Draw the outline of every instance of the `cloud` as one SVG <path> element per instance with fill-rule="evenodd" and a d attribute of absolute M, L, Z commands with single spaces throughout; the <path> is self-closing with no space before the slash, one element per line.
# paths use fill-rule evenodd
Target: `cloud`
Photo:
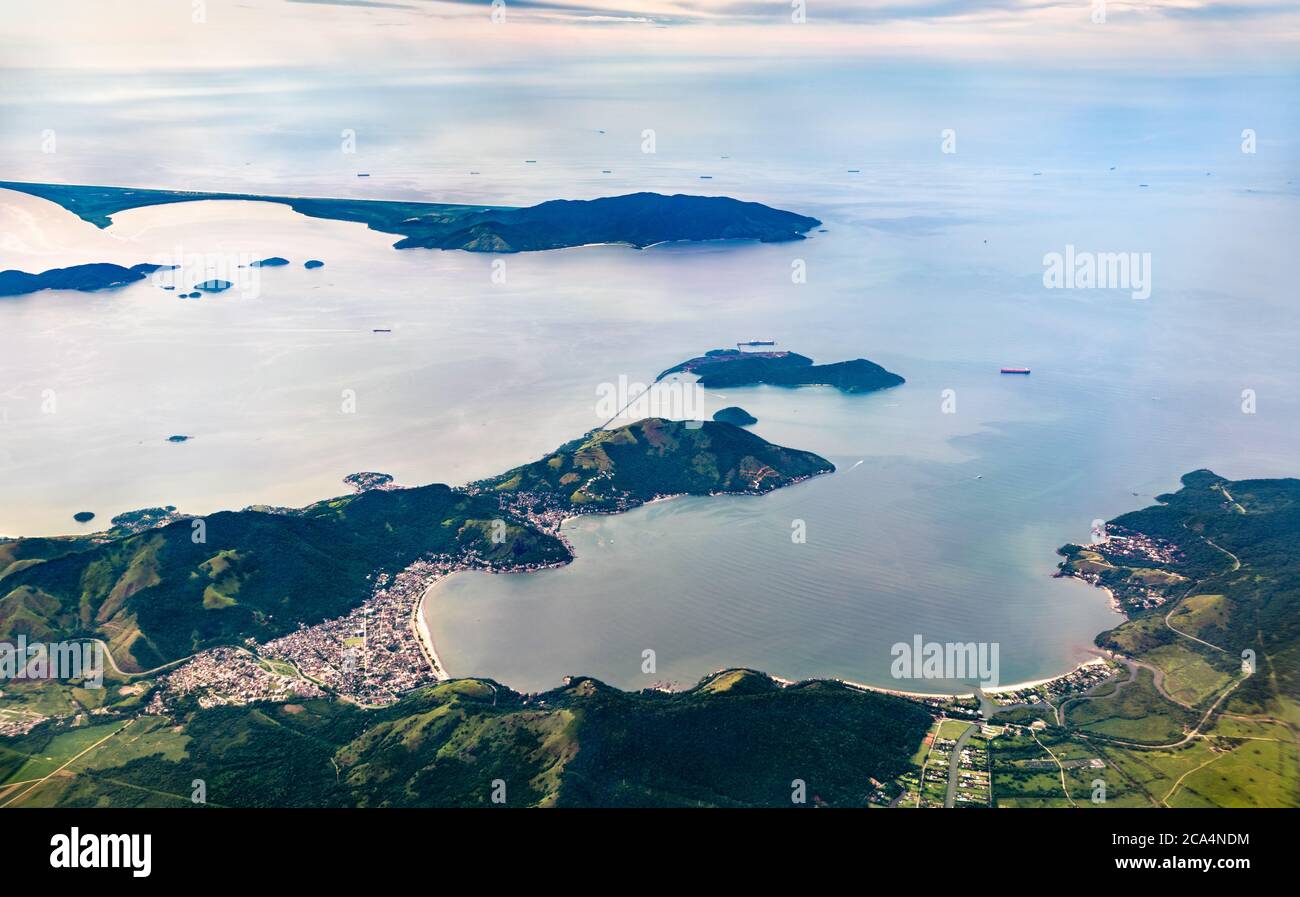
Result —
<path fill-rule="evenodd" d="M 1155 8 L 1158 13 L 1173 18 L 1206 21 L 1231 21 L 1289 14 L 1294 15 L 1300 8 L 1292 0 L 1285 2 L 1241 2 L 1225 3 L 1213 2 L 1169 5 Z"/>
<path fill-rule="evenodd" d="M 417 8 L 408 4 L 393 2 L 383 2 L 383 0 L 286 0 L 286 2 L 303 4 L 377 8 L 390 9 L 401 9 L 412 10 Z"/>

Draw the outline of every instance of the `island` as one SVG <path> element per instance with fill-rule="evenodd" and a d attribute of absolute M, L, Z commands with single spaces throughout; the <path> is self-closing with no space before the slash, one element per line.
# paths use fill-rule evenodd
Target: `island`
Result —
<path fill-rule="evenodd" d="M 811 217 L 722 196 L 668 195 L 645 192 L 586 200 L 553 200 L 525 208 L 444 204 L 419 202 L 292 197 L 15 182 L 4 181 L 0 188 L 34 195 L 57 203 L 97 227 L 109 227 L 112 215 L 124 210 L 164 204 L 208 200 L 243 200 L 282 203 L 301 214 L 312 217 L 364 223 L 373 230 L 402 236 L 395 248 L 427 248 L 504 253 L 565 248 L 597 244 L 620 244 L 641 248 L 663 243 L 690 241 L 741 240 L 776 242 L 800 240 L 821 222 Z"/>
<path fill-rule="evenodd" d="M 129 268 L 109 263 L 93 263 L 52 269 L 36 274 L 15 270 L 0 271 L 0 296 L 12 296 L 28 294 L 44 290 L 67 290 L 87 292 L 113 288 L 140 281 L 159 270 L 169 270 L 175 266 L 137 264 Z"/>
<path fill-rule="evenodd" d="M 324 262 L 320 260 L 311 259 L 304 262 L 304 268 L 311 270 L 320 268 L 324 266 Z"/>
<path fill-rule="evenodd" d="M 96 515 L 94 512 L 86 511 L 81 511 L 73 514 L 73 519 L 77 522 L 82 523 L 86 523 L 94 519 Z"/>
<path fill-rule="evenodd" d="M 166 441 L 172 443 L 182 443 L 191 439 L 192 437 L 187 435 L 177 434 L 166 437 Z"/>
<path fill-rule="evenodd" d="M 791 387 L 814 385 L 830 386 L 850 394 L 866 393 L 896 386 L 905 382 L 904 378 L 864 358 L 816 366 L 811 358 L 788 351 L 746 351 L 738 349 L 713 349 L 700 356 L 682 362 L 664 371 L 656 379 L 656 383 L 676 373 L 690 373 L 696 375 L 701 386 L 714 389 L 742 387 L 763 384 Z"/>
<path fill-rule="evenodd" d="M 210 279 L 194 285 L 192 289 L 200 291 L 216 293 L 223 292 L 229 289 L 233 286 L 232 282 L 222 279 Z"/>
<path fill-rule="evenodd" d="M 737 406 L 730 406 L 721 409 L 714 413 L 713 420 L 717 422 L 729 424 L 736 426 L 748 426 L 757 423 L 757 419 L 744 409 Z"/>
<path fill-rule="evenodd" d="M 271 267 L 277 267 L 286 266 L 290 264 L 288 260 L 282 257 L 277 256 L 251 262 L 248 267 L 254 268 Z"/>

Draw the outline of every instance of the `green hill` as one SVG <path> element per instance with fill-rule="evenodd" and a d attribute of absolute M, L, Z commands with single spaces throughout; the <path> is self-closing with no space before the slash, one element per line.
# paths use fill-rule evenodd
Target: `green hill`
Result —
<path fill-rule="evenodd" d="M 542 459 L 462 492 L 439 484 L 407 489 L 378 489 L 320 502 L 299 510 L 248 508 L 203 517 L 203 541 L 189 520 L 158 511 L 166 525 L 147 528 L 154 512 L 113 518 L 126 523 L 93 537 L 0 541 L 0 640 L 22 634 L 38 641 L 97 636 L 106 641 L 122 670 L 143 671 L 212 646 L 252 639 L 265 642 L 298 627 L 343 615 L 370 596 L 374 573 L 395 573 L 430 553 L 508 566 L 566 561 L 572 556 L 561 540 L 503 509 L 503 502 L 522 492 L 565 507 L 618 511 L 663 494 L 761 493 L 834 468 L 816 455 L 779 447 L 734 426 L 708 422 L 694 429 L 681 422 L 649 419 L 618 429 L 591 433 Z M 493 541 L 496 519 L 505 520 L 504 541 Z"/>
<path fill-rule="evenodd" d="M 1118 776 L 1107 778 L 1116 806 L 1300 806 L 1300 566 L 1300 479 L 1230 481 L 1204 469 L 1185 475 L 1179 492 L 1158 496 L 1159 504 L 1120 516 L 1108 524 L 1105 542 L 1063 547 L 1063 570 L 1111 588 L 1129 612 L 1128 621 L 1098 637 L 1098 643 L 1124 657 L 1129 679 L 1104 686 L 1094 697 L 1061 708 L 1067 726 L 1051 735 L 1053 751 L 1071 750 L 1099 756 Z M 1070 783 L 1076 799 L 1089 793 L 1085 774 Z"/>
<path fill-rule="evenodd" d="M 680 494 L 763 493 L 814 475 L 834 471 L 832 463 L 812 453 L 780 447 L 736 426 L 711 421 L 687 422 L 650 418 L 614 429 L 595 430 L 536 461 L 475 484 L 475 488 L 538 497 L 575 510 L 620 510 L 663 496 Z"/>
<path fill-rule="evenodd" d="M 23 633 L 42 640 L 95 636 L 105 639 L 123 670 L 147 669 L 207 647 L 252 637 L 264 641 L 296 628 L 346 613 L 370 595 L 372 573 L 398 571 L 428 553 L 461 554 L 470 549 L 490 563 L 550 562 L 570 557 L 560 541 L 510 518 L 504 542 L 492 542 L 491 520 L 505 517 L 495 499 L 456 492 L 443 484 L 410 489 L 377 490 L 321 502 L 296 512 L 275 513 L 253 510 L 215 513 L 204 518 L 205 541 L 199 543 L 189 520 L 96 544 L 86 540 L 23 540 L 0 544 L 0 639 Z M 37 553 L 50 559 L 24 564 L 21 559 Z M 18 561 L 2 566 L 5 555 Z"/>
<path fill-rule="evenodd" d="M 62 805 L 178 805 L 187 802 L 194 778 L 204 779 L 213 804 L 253 806 L 490 806 L 494 780 L 505 782 L 505 805 L 661 806 L 792 806 L 793 780 L 806 782 L 806 805 L 864 806 L 873 778 L 884 781 L 904 770 L 932 720 L 917 703 L 816 680 L 785 688 L 752 671 L 725 671 L 682 693 L 622 692 L 589 678 L 575 678 L 567 687 L 528 697 L 486 680 L 455 680 L 417 691 L 392 707 L 374 711 L 329 701 L 192 711 L 178 733 L 168 729 L 141 749 L 133 747 L 146 739 L 127 739 L 120 754 L 79 775 L 46 787 L 44 800 Z M 16 754 L 41 755 L 52 733 L 34 732 L 7 745 Z"/>

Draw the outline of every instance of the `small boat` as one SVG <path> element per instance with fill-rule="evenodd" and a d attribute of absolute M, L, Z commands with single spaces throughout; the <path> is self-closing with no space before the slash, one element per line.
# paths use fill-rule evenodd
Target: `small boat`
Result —
<path fill-rule="evenodd" d="M 377 333 L 388 333 L 392 332 L 390 328 L 376 328 L 371 331 Z"/>
<path fill-rule="evenodd" d="M 712 179 L 712 176 L 704 175 L 699 176 L 700 179 Z"/>
<path fill-rule="evenodd" d="M 357 173 L 357 177 L 370 177 L 370 173 Z"/>
<path fill-rule="evenodd" d="M 1002 367 L 999 373 L 1006 374 L 1015 374 L 1028 375 L 1032 371 L 1028 368 Z"/>

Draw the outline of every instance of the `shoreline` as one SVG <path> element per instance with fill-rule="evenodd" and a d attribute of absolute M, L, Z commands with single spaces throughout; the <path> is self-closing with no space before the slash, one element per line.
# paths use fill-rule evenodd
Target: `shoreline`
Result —
<path fill-rule="evenodd" d="M 796 685 L 803 682 L 832 681 L 860 690 L 912 699 L 927 700 L 978 699 L 976 692 L 946 693 L 922 693 L 870 685 L 852 680 L 832 676 L 816 677 L 793 680 L 766 673 L 771 678 L 784 686 Z M 980 688 L 979 691 L 986 696 L 1011 693 L 1060 681 L 1087 667 L 1105 664 L 1105 659 L 1099 655 L 1091 659 L 1080 662 L 1064 673 L 1039 679 L 997 686 L 987 689 Z"/>
<path fill-rule="evenodd" d="M 412 629 L 426 658 L 434 668 L 435 675 L 440 682 L 456 678 L 447 670 L 438 654 L 424 610 L 424 605 L 432 590 L 445 578 L 463 572 L 512 573 L 528 574 L 536 570 L 499 571 L 470 569 L 458 570 L 432 579 L 421 591 L 411 615 Z M 836 676 L 815 676 L 802 679 L 790 679 L 765 671 L 760 671 L 784 687 L 806 682 L 819 681 L 836 682 L 859 690 L 922 701 L 935 700 L 979 699 L 976 691 L 948 693 L 933 693 L 917 692 L 872 685 Z M 1106 660 L 1099 651 L 1092 658 L 1077 663 L 1065 672 L 1037 679 L 998 685 L 988 689 L 978 688 L 978 692 L 988 696 L 1011 693 L 1046 685 L 1066 679 L 1080 670 L 1091 666 L 1104 665 Z M 724 671 L 715 670 L 700 676 L 700 680 Z M 587 515 L 578 514 L 564 520 L 575 520 Z M 679 496 L 668 496 L 654 501 L 668 500 Z"/>
<path fill-rule="evenodd" d="M 430 664 L 433 674 L 438 682 L 446 681 L 449 677 L 438 653 L 424 614 L 424 603 L 428 593 L 443 577 L 435 577 L 421 589 L 413 607 L 410 622 L 411 629 L 426 660 Z"/>
<path fill-rule="evenodd" d="M 1084 668 L 1105 663 L 1105 658 L 1097 648 L 1090 659 L 1079 662 L 1061 673 L 1036 679 L 958 693 L 935 693 L 917 692 L 871 685 L 835 676 L 824 676 L 793 680 L 764 671 L 765 675 L 784 686 L 810 681 L 834 681 L 859 690 L 891 695 L 920 701 L 970 699 L 979 700 L 979 693 L 989 696 L 1011 693 L 1051 684 L 1066 679 Z M 438 655 L 424 610 L 424 605 L 429 593 L 444 577 L 440 576 L 433 579 L 421 592 L 412 614 L 412 627 L 428 660 L 435 666 L 435 673 L 441 682 L 453 678 Z M 562 532 L 566 524 L 590 516 L 618 515 L 630 510 L 572 513 L 562 518 L 553 533 L 570 550 L 571 558 L 567 563 L 553 566 L 566 566 L 579 558 L 569 539 Z M 1103 590 L 1111 607 L 1126 620 L 1128 619 L 1111 590 L 1103 585 L 1090 583 L 1078 576 L 1070 576 L 1086 585 Z M 682 498 L 690 493 L 675 493 L 657 496 L 641 503 L 638 508 Z M 490 570 L 482 572 L 501 573 L 531 573 L 537 570 Z M 814 474 L 787 484 L 793 486 L 821 474 Z M 701 675 L 700 680 L 721 671 Z M 455 570 L 445 576 L 467 571 Z"/>

